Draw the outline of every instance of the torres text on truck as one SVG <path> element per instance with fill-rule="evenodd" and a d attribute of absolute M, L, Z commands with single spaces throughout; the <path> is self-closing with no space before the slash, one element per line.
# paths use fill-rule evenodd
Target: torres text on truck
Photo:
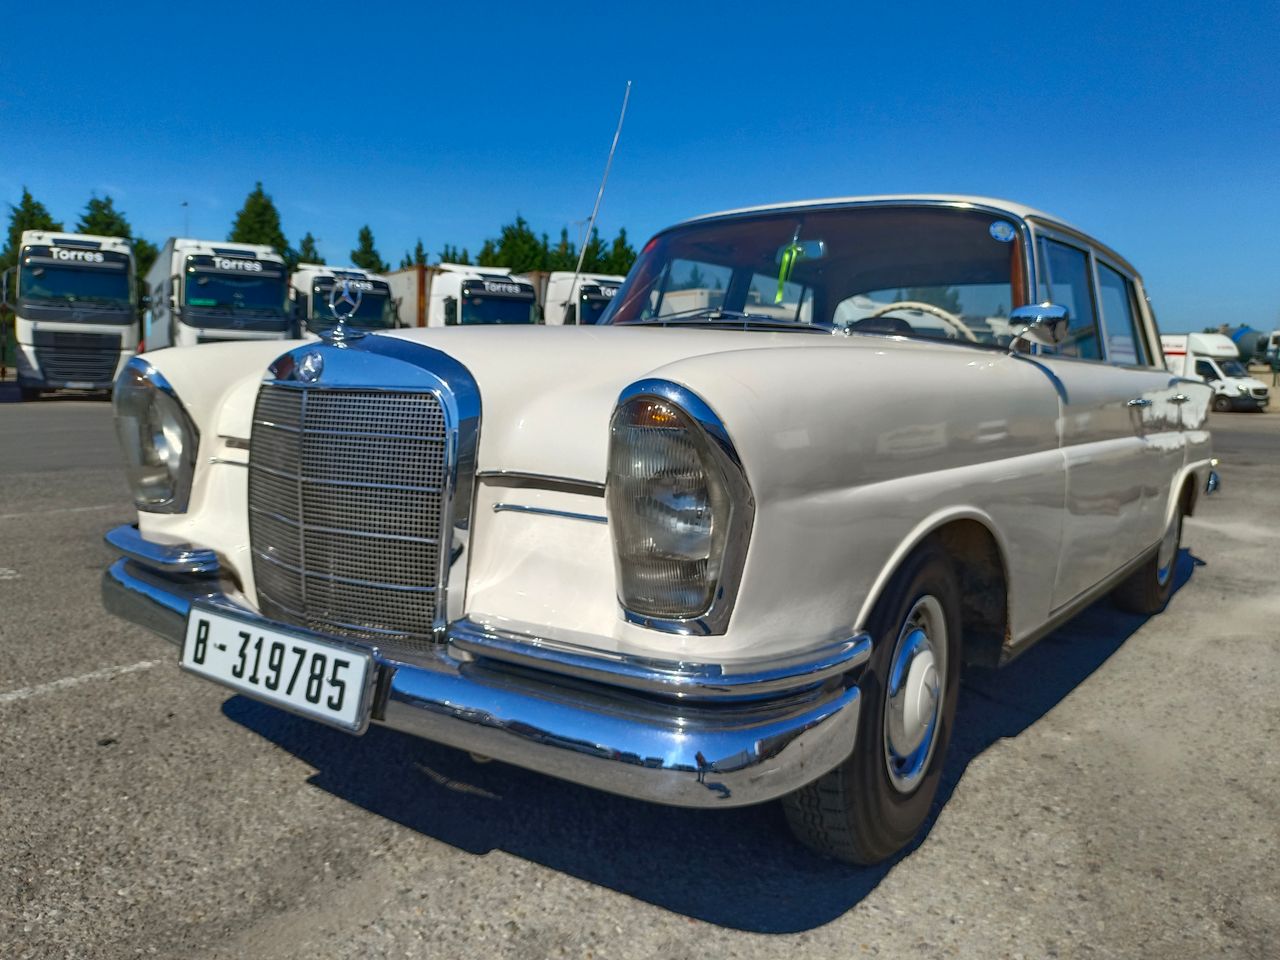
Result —
<path fill-rule="evenodd" d="M 44 390 L 60 388 L 109 390 L 119 370 L 136 352 L 138 338 L 134 256 L 128 239 L 59 232 L 23 231 L 17 265 L 4 274 L 5 298 L 14 311 L 17 377 L 22 399 L 35 399 Z"/>

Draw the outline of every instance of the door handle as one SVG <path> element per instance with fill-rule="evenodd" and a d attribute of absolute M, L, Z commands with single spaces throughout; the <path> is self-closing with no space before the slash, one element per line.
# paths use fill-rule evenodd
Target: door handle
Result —
<path fill-rule="evenodd" d="M 1149 407 L 1154 403 L 1150 398 L 1142 397 L 1127 400 L 1127 406 L 1132 408 Z"/>
<path fill-rule="evenodd" d="M 1176 404 L 1182 404 L 1190 401 L 1191 397 L 1183 393 L 1179 393 L 1169 398 L 1169 402 Z"/>

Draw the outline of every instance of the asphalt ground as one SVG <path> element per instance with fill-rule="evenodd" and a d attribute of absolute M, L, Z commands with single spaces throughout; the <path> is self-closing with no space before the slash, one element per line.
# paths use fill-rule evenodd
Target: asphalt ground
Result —
<path fill-rule="evenodd" d="M 1214 415 L 1224 488 L 1186 525 L 1176 593 L 1165 614 L 1144 620 L 1098 604 L 1001 672 L 974 671 L 966 680 L 944 788 L 924 841 L 890 866 L 860 871 L 817 859 L 792 844 L 776 805 L 722 812 L 677 811 L 598 793 L 377 728 L 359 739 L 280 713 L 177 671 L 175 647 L 101 612 L 97 582 L 108 555 L 100 534 L 132 516 L 105 401 L 60 398 L 22 405 L 0 387 L 0 958 L 664 957 L 1273 958 L 1280 956 L 1280 594 L 1276 590 L 1280 528 L 1280 415 Z"/>

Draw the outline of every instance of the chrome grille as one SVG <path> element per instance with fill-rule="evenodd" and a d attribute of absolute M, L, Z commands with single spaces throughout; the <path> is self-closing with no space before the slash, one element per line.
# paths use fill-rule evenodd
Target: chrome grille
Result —
<path fill-rule="evenodd" d="M 249 458 L 249 519 L 254 572 L 262 614 L 325 632 L 385 643 L 416 645 L 432 640 L 441 586 L 441 537 L 445 524 L 448 430 L 440 400 L 433 393 L 292 387 L 268 384 L 261 387 L 255 411 Z"/>
<path fill-rule="evenodd" d="M 1268 394 L 1269 392 L 1267 388 L 1263 387 L 1264 388 L 1252 388 L 1251 393 L 1254 398 L 1264 400 L 1268 398 Z"/>

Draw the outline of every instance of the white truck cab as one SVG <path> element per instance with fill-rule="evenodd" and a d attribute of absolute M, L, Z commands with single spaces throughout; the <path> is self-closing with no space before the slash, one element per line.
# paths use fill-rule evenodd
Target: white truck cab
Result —
<path fill-rule="evenodd" d="M 527 274 L 518 278 L 532 283 L 538 291 L 538 300 L 542 307 L 543 322 L 550 325 L 596 324 L 613 299 L 624 280 L 624 276 L 593 273 L 576 274 L 572 271 L 553 271 Z"/>
<path fill-rule="evenodd" d="M 17 377 L 22 399 L 36 399 L 43 390 L 63 388 L 96 390 L 109 389 L 121 367 L 137 352 L 138 332 L 134 257 L 130 242 L 125 238 L 46 231 L 23 231 L 17 265 L 4 275 L 5 297 L 14 311 Z"/>
<path fill-rule="evenodd" d="M 170 346 L 187 346 L 211 342 L 286 338 L 292 331 L 288 276 L 283 257 L 268 245 L 169 237 L 146 278 L 150 302 L 145 318 L 144 343 L 147 350 Z"/>
<path fill-rule="evenodd" d="M 539 322 L 535 287 L 523 278 L 512 276 L 510 268 L 467 265 L 443 262 L 434 266 L 414 266 L 392 273 L 386 278 L 398 307 L 401 325 L 435 327 L 459 325 L 532 324 Z"/>
<path fill-rule="evenodd" d="M 1230 338 L 1222 334 L 1210 333 L 1192 333 L 1183 335 L 1161 335 L 1161 343 L 1166 365 L 1171 372 L 1190 379 L 1199 379 L 1209 384 L 1214 391 L 1212 403 L 1213 409 L 1218 412 L 1234 410 L 1262 410 L 1269 402 L 1269 388 L 1261 381 L 1251 376 L 1239 359 L 1238 347 Z"/>
<path fill-rule="evenodd" d="M 317 333 L 335 326 L 336 319 L 329 303 L 335 287 L 345 280 L 356 301 L 354 308 L 343 307 L 343 321 L 346 326 L 364 330 L 381 330 L 394 328 L 397 324 L 396 310 L 387 279 L 383 276 L 354 267 L 339 267 L 310 263 L 300 263 L 290 278 L 294 307 L 303 333 Z"/>

